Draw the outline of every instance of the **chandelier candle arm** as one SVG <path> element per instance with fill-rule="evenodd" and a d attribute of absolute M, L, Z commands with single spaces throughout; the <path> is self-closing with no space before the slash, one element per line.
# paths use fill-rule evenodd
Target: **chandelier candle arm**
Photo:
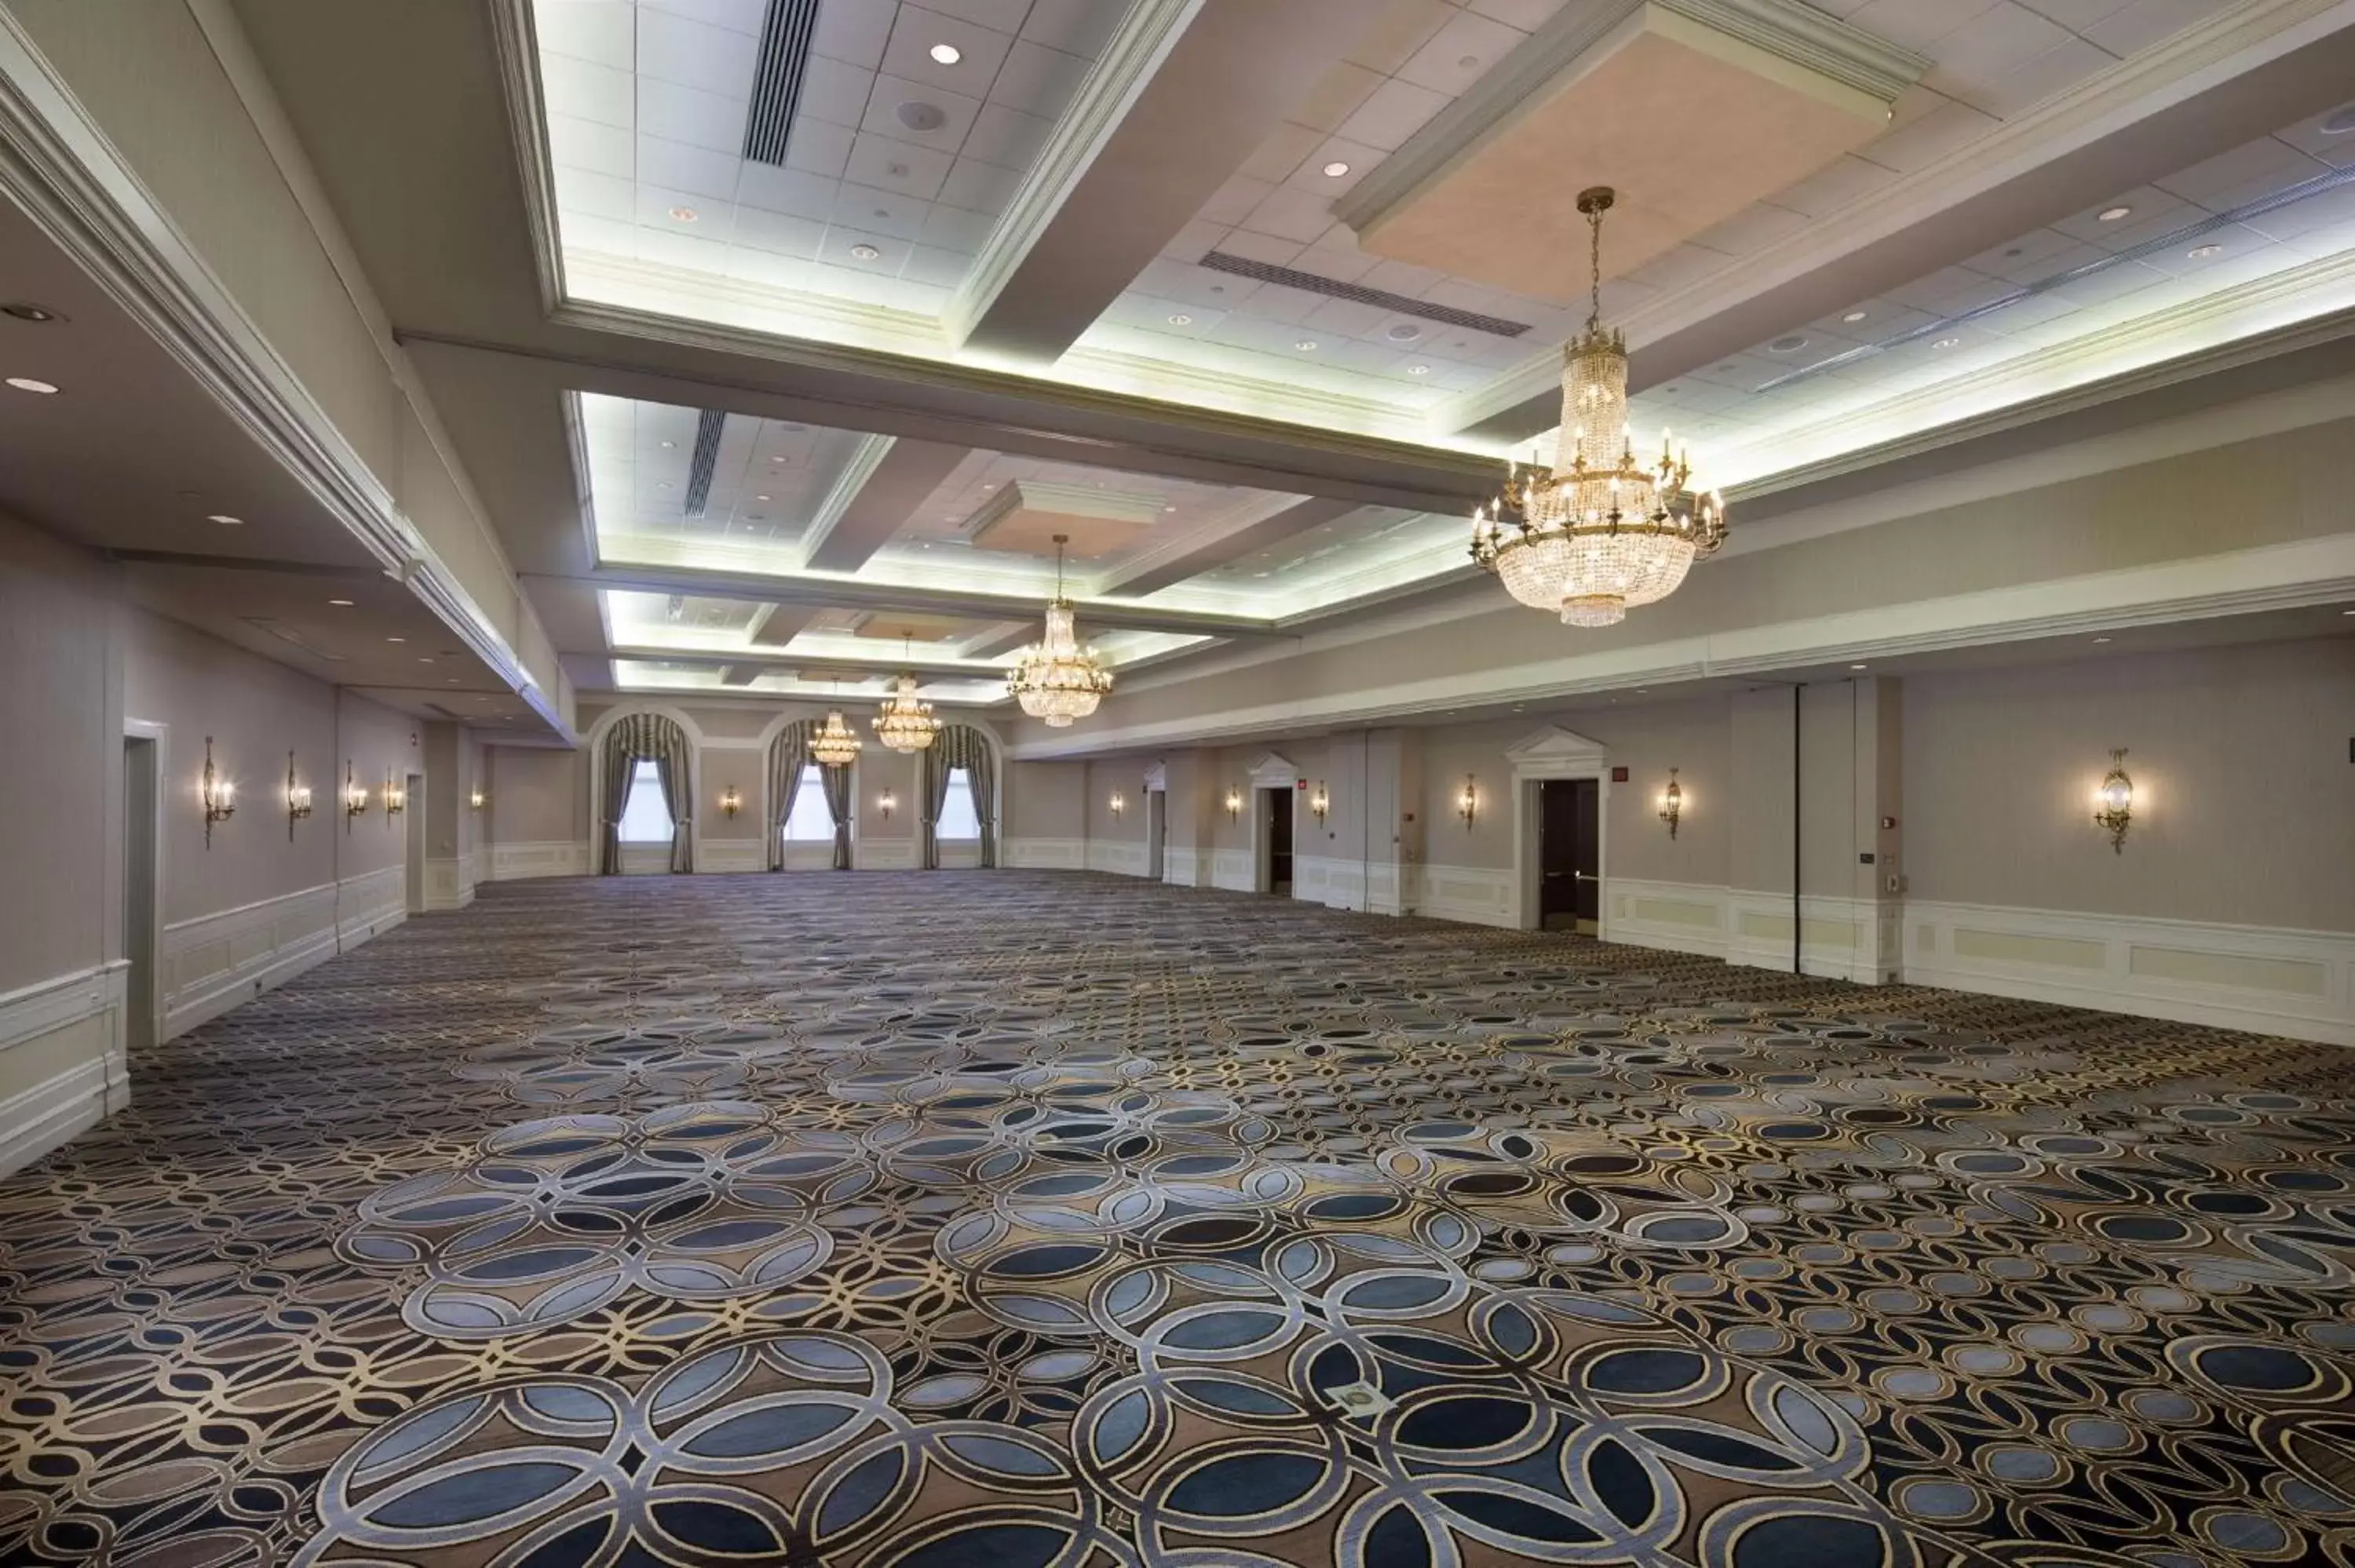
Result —
<path fill-rule="evenodd" d="M 1714 553 L 1725 541 L 1726 520 L 1721 497 L 1695 487 L 1689 458 L 1664 434 L 1658 460 L 1640 462 L 1627 428 L 1627 356 L 1623 334 L 1601 327 L 1600 238 L 1603 216 L 1615 197 L 1606 186 L 1582 191 L 1577 204 L 1591 224 L 1592 306 L 1584 332 L 1565 348 L 1561 425 L 1552 468 L 1510 463 L 1498 496 L 1473 514 L 1472 557 L 1497 576 L 1516 600 L 1537 609 L 1555 610 L 1566 624 L 1598 627 L 1621 621 L 1628 609 L 1656 602 L 1678 589 L 1694 560 Z"/>
<path fill-rule="evenodd" d="M 1039 718 L 1050 727 L 1064 727 L 1093 713 L 1113 684 L 1114 676 L 1077 642 L 1072 608 L 1063 595 L 1063 565 L 1068 535 L 1057 535 L 1057 579 L 1055 598 L 1046 609 L 1043 641 L 1026 651 L 1008 677 L 1008 690 L 1028 715 Z"/>

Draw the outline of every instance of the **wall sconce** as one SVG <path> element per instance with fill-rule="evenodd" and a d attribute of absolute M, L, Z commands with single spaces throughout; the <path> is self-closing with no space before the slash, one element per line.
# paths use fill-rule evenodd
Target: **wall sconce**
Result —
<path fill-rule="evenodd" d="M 397 781 L 397 774 L 389 772 L 382 794 L 387 819 L 405 811 L 406 800 L 405 787 Z"/>
<path fill-rule="evenodd" d="M 1472 827 L 1476 819 L 1477 805 L 1476 776 L 1467 773 L 1465 783 L 1458 796 L 1457 806 L 1458 814 L 1465 821 L 1468 832 Z"/>
<path fill-rule="evenodd" d="M 1315 787 L 1310 798 L 1309 805 L 1320 826 L 1325 822 L 1330 808 L 1329 797 L 1326 784 L 1320 779 Z"/>
<path fill-rule="evenodd" d="M 1115 817 L 1121 816 L 1124 811 L 1125 801 L 1124 797 L 1120 791 L 1114 791 L 1109 800 L 1109 809 Z"/>
<path fill-rule="evenodd" d="M 294 822 L 310 817 L 313 813 L 312 792 L 308 787 L 298 784 L 295 765 L 295 754 L 290 750 L 286 786 L 286 804 L 289 825 L 289 840 L 293 842 Z"/>
<path fill-rule="evenodd" d="M 1224 804 L 1231 821 L 1238 817 L 1242 804 L 1240 791 L 1231 787 L 1226 794 Z"/>
<path fill-rule="evenodd" d="M 896 804 L 894 793 L 890 789 L 885 788 L 878 797 L 878 802 L 883 821 L 889 822 Z"/>
<path fill-rule="evenodd" d="M 730 786 L 723 791 L 719 800 L 719 806 L 725 816 L 730 819 L 737 817 L 741 809 L 741 798 L 736 787 Z"/>
<path fill-rule="evenodd" d="M 2111 752 L 2113 766 L 2094 792 L 2094 821 L 2109 833 L 2114 853 L 2122 854 L 2123 841 L 2131 823 L 2134 786 L 2123 765 L 2127 748 L 2115 748 Z"/>
<path fill-rule="evenodd" d="M 477 811 L 484 810 L 486 804 L 486 795 L 478 786 L 470 792 L 469 802 L 470 810 Z"/>
<path fill-rule="evenodd" d="M 347 833 L 350 830 L 351 820 L 365 813 L 368 808 L 368 794 L 365 788 L 357 784 L 351 762 L 347 758 L 346 782 L 344 793 L 344 805 L 347 819 Z"/>
<path fill-rule="evenodd" d="M 1669 779 L 1661 796 L 1657 813 L 1660 820 L 1666 823 L 1672 840 L 1677 837 L 1683 796 L 1678 779 L 1678 768 L 1671 768 Z"/>
<path fill-rule="evenodd" d="M 235 786 L 217 771 L 212 754 L 212 736 L 206 736 L 206 755 L 200 786 L 200 797 L 204 812 L 206 848 L 209 849 L 213 824 L 230 819 L 234 812 L 233 795 Z"/>

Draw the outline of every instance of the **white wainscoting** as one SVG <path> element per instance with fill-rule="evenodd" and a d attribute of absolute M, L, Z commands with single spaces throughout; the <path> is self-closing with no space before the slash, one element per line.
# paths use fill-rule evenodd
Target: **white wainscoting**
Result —
<path fill-rule="evenodd" d="M 119 960 L 0 994 L 0 1083 L 9 1086 L 0 1097 L 0 1176 L 19 1170 L 130 1103 L 131 1092 L 124 1054 L 126 962 Z"/>
<path fill-rule="evenodd" d="M 734 874 L 764 872 L 766 868 L 765 844 L 758 838 L 751 839 L 705 839 L 697 847 L 695 867 L 698 874 Z"/>
<path fill-rule="evenodd" d="M 1487 868 L 1433 863 L 1407 867 L 1407 910 L 1430 917 L 1506 927 L 1515 927 L 1514 895 L 1518 877 L 1512 868 Z"/>
<path fill-rule="evenodd" d="M 404 868 L 396 865 L 165 927 L 160 964 L 164 998 L 164 1037 L 172 1038 L 299 974 L 338 951 L 346 950 L 406 919 Z"/>
<path fill-rule="evenodd" d="M 1360 860 L 1296 855 L 1294 862 L 1295 894 L 1297 897 L 1324 903 L 1327 906 L 1396 915 L 1404 907 L 1398 867 L 1387 862 L 1369 865 Z"/>
<path fill-rule="evenodd" d="M 1248 892 L 1255 890 L 1255 872 L 1254 858 L 1251 850 L 1220 848 L 1209 851 L 1209 874 L 1206 880 L 1208 885 L 1218 888 Z"/>
<path fill-rule="evenodd" d="M 1164 881 L 1172 885 L 1189 886 L 1201 885 L 1204 854 L 1193 849 L 1165 845 L 1164 862 L 1165 865 Z"/>
<path fill-rule="evenodd" d="M 938 841 L 938 864 L 941 869 L 975 869 L 981 866 L 981 844 L 978 839 L 962 840 L 942 839 Z"/>
<path fill-rule="evenodd" d="M 1149 867 L 1149 848 L 1143 842 L 1091 840 L 1086 842 L 1086 866 L 1091 871 L 1142 877 L 1146 874 Z"/>
<path fill-rule="evenodd" d="M 473 902 L 475 893 L 472 857 L 429 858 L 425 864 L 424 908 L 430 912 L 447 912 L 464 908 Z"/>
<path fill-rule="evenodd" d="M 1081 870 L 1088 867 L 1089 842 L 1082 838 L 1010 837 L 1002 842 L 1001 864 L 1008 868 Z"/>
<path fill-rule="evenodd" d="M 1606 941 L 1700 954 L 1751 967 L 1787 970 L 1792 965 L 1792 907 L 1788 894 L 1705 885 L 1605 877 L 1601 930 Z M 1891 982 L 1899 977 L 1895 943 L 1900 906 L 1866 899 L 1806 895 L 1800 900 L 1804 929 L 1800 959 L 1805 973 L 1869 984 Z"/>
<path fill-rule="evenodd" d="M 863 871 L 897 871 L 917 869 L 920 847 L 915 840 L 905 838 L 855 841 L 853 856 L 855 868 Z"/>
<path fill-rule="evenodd" d="M 1904 977 L 1913 982 L 2355 1046 L 2355 935 L 1959 904 L 1909 902 L 1904 908 Z"/>
<path fill-rule="evenodd" d="M 542 877 L 587 875 L 592 863 L 591 847 L 587 842 L 562 841 L 501 842 L 490 846 L 488 881 L 502 881 Z"/>

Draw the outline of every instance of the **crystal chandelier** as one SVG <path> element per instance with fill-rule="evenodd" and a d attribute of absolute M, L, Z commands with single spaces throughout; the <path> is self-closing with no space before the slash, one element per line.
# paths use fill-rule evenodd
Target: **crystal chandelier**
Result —
<path fill-rule="evenodd" d="M 816 761 L 826 766 L 843 766 L 854 761 L 859 754 L 863 744 L 859 736 L 847 726 L 840 710 L 830 710 L 824 725 L 810 740 L 810 752 Z"/>
<path fill-rule="evenodd" d="M 891 692 L 870 722 L 883 746 L 896 752 L 911 753 L 928 748 L 943 725 L 933 714 L 931 704 L 917 699 L 918 680 L 913 673 L 903 673 L 896 680 Z M 909 638 L 903 633 L 903 658 L 908 658 Z"/>
<path fill-rule="evenodd" d="M 1550 471 L 1537 464 L 1511 466 L 1499 497 L 1475 513 L 1471 556 L 1497 574 L 1514 599 L 1532 608 L 1557 610 L 1565 624 L 1599 628 L 1619 622 L 1627 609 L 1657 601 L 1678 589 L 1695 558 L 1714 553 L 1724 541 L 1727 524 L 1721 498 L 1692 489 L 1690 462 L 1664 439 L 1659 458 L 1648 467 L 1638 463 L 1627 428 L 1627 361 L 1624 335 L 1600 327 L 1600 235 L 1603 214 L 1614 204 L 1610 187 L 1582 191 L 1576 207 L 1590 220 L 1593 294 L 1585 331 L 1566 348 L 1557 455 Z"/>
<path fill-rule="evenodd" d="M 1072 609 L 1063 597 L 1063 559 L 1068 535 L 1057 535 L 1057 583 L 1055 598 L 1046 609 L 1044 641 L 1025 652 L 1008 678 L 1008 688 L 1028 715 L 1042 719 L 1049 727 L 1064 727 L 1095 711 L 1103 695 L 1111 690 L 1114 676 L 1077 644 Z"/>

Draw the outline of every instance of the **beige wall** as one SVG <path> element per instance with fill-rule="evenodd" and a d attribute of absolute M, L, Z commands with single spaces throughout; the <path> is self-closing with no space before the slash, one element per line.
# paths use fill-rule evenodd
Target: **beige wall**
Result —
<path fill-rule="evenodd" d="M 1007 768 L 1008 803 L 1002 815 L 1007 838 L 1085 838 L 1089 817 L 1088 770 L 1085 763 L 1015 764 Z"/>
<path fill-rule="evenodd" d="M 487 748 L 488 838 L 492 846 L 527 843 L 582 843 L 589 840 L 585 765 L 579 752 L 561 748 L 493 745 Z"/>
<path fill-rule="evenodd" d="M 2346 932 L 2355 929 L 2355 770 L 2348 749 L 2355 730 L 2355 642 L 2340 640 L 2274 643 L 1908 680 L 1904 779 L 1911 898 Z M 2092 791 L 2108 768 L 2110 747 L 2126 747 L 2137 802 L 2122 854 L 2092 822 Z"/>

